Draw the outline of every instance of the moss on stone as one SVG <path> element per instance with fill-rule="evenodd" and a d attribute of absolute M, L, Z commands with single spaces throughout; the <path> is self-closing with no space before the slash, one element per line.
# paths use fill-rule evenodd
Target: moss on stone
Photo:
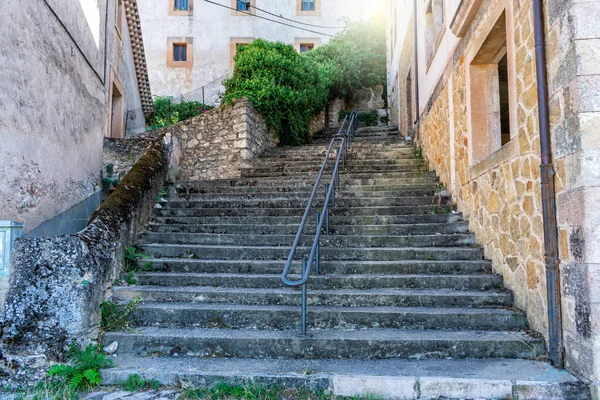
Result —
<path fill-rule="evenodd" d="M 165 173 L 168 161 L 166 156 L 162 137 L 159 137 L 148 149 L 144 155 L 136 162 L 128 173 L 123 178 L 120 183 L 110 195 L 106 199 L 99 208 L 91 217 L 89 223 L 90 225 L 98 220 L 108 228 L 109 234 L 118 234 L 122 222 L 130 220 L 138 205 L 153 187 L 156 179 Z"/>

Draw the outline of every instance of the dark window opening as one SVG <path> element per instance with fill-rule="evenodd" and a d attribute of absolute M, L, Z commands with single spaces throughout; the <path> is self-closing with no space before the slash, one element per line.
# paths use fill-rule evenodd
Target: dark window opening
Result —
<path fill-rule="evenodd" d="M 302 11 L 315 11 L 315 4 L 316 0 L 302 0 Z"/>
<path fill-rule="evenodd" d="M 183 62 L 187 61 L 187 45 L 185 44 L 174 44 L 173 55 L 173 61 L 179 61 Z"/>
<path fill-rule="evenodd" d="M 498 62 L 499 96 L 501 131 L 501 145 L 503 146 L 511 140 L 510 125 L 510 115 L 509 94 L 508 71 L 507 54 Z"/>
<path fill-rule="evenodd" d="M 250 11 L 251 5 L 251 4 L 250 0 L 237 0 L 236 5 L 237 12 L 238 11 Z"/>
<path fill-rule="evenodd" d="M 310 43 L 303 43 L 301 44 L 300 45 L 300 53 L 305 53 L 314 49 L 314 44 Z"/>
<path fill-rule="evenodd" d="M 186 11 L 190 10 L 187 8 L 189 7 L 188 0 L 175 0 L 174 3 L 174 11 Z"/>

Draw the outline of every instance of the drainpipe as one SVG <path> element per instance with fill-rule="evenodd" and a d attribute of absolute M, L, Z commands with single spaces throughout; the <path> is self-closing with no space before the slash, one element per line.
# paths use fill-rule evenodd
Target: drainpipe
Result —
<path fill-rule="evenodd" d="M 546 273 L 549 331 L 549 348 L 550 358 L 554 366 L 564 368 L 563 351 L 562 323 L 559 250 L 554 178 L 555 172 L 552 162 L 552 154 L 549 115 L 549 102 L 545 46 L 545 28 L 543 6 L 543 0 L 533 0 L 537 87 L 539 122 L 540 129 L 541 171 L 541 195 L 542 199 Z"/>
<path fill-rule="evenodd" d="M 420 116 L 419 85 L 419 76 L 418 53 L 418 42 L 417 33 L 418 35 L 417 26 L 417 0 L 414 0 L 413 17 L 413 30 L 414 48 L 413 52 L 414 60 L 414 74 L 415 96 L 415 111 L 416 109 L 414 124 L 417 125 L 419 121 Z"/>

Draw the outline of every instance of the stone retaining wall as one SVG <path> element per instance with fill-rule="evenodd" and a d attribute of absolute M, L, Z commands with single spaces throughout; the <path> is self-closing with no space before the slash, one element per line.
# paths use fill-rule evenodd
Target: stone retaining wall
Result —
<path fill-rule="evenodd" d="M 2 339 L 0 361 L 0 379 L 12 375 L 16 381 L 21 383 L 42 378 L 47 361 L 60 361 L 72 340 L 84 344 L 97 339 L 101 320 L 100 305 L 109 295 L 114 280 L 122 272 L 124 247 L 131 245 L 136 235 L 145 225 L 153 213 L 156 197 L 169 173 L 170 160 L 176 149 L 176 142 L 168 133 L 157 139 L 137 162 L 92 217 L 91 221 L 85 229 L 77 234 L 52 237 L 22 238 L 16 242 L 11 264 L 10 289 L 6 300 L 5 317 L 2 326 Z"/>
<path fill-rule="evenodd" d="M 224 105 L 198 116 L 161 130 L 170 133 L 179 139 L 181 151 L 181 164 L 178 179 L 183 180 L 205 180 L 231 178 L 240 177 L 240 168 L 256 157 L 277 144 L 263 117 L 259 115 L 252 105 L 249 100 L 238 100 L 232 106 Z"/>

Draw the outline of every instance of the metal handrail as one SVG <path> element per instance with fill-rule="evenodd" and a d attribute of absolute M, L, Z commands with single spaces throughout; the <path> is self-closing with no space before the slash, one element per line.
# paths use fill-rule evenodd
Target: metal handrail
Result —
<path fill-rule="evenodd" d="M 332 139 L 317 177 L 297 233 L 281 277 L 281 282 L 288 286 L 302 286 L 302 333 L 306 336 L 307 328 L 306 324 L 307 310 L 307 284 L 314 264 L 316 274 L 319 274 L 319 259 L 320 237 L 325 224 L 325 233 L 329 235 L 329 207 L 335 207 L 335 187 L 339 182 L 339 172 L 340 160 L 345 164 L 348 147 L 354 138 L 357 126 L 358 108 L 355 108 L 350 115 L 348 126 L 344 133 L 344 128 L 348 119 L 348 114 L 345 118 L 337 134 Z M 297 280 L 290 280 L 288 276 L 300 242 L 311 208 L 332 150 L 336 141 L 340 141 L 336 151 L 336 161 L 332 165 L 332 173 L 330 183 L 326 184 L 326 194 L 324 204 L 320 215 L 316 211 L 316 231 L 308 260 L 305 254 L 302 258 L 302 277 Z"/>

